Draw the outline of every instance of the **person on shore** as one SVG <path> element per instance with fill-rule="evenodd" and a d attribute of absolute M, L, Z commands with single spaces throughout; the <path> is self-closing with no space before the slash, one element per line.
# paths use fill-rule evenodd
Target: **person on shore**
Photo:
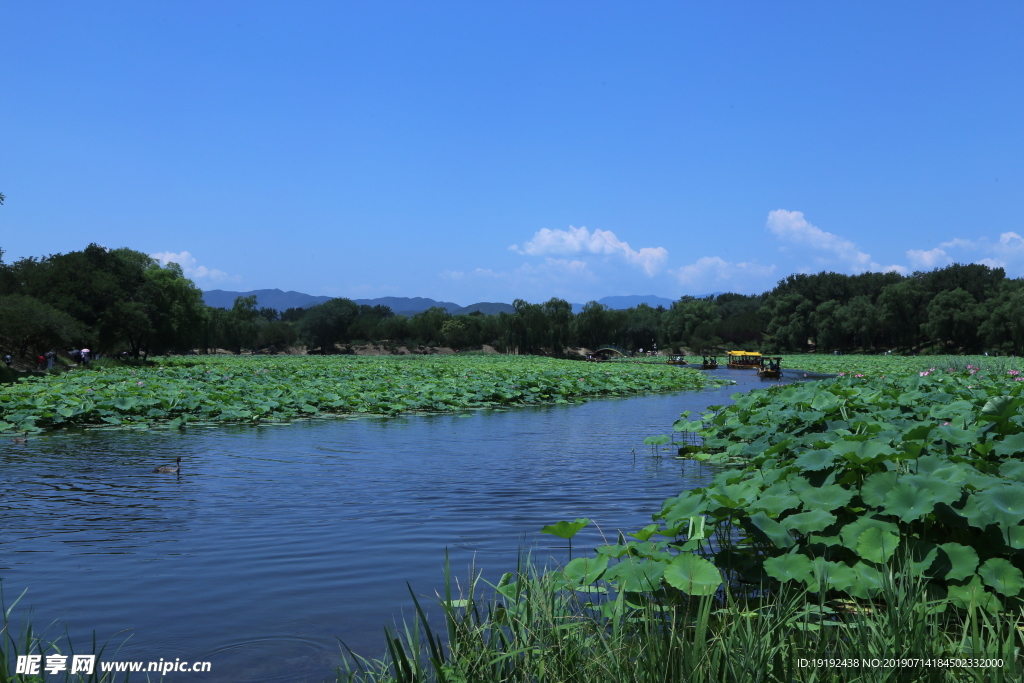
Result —
<path fill-rule="evenodd" d="M 55 364 L 55 352 L 51 350 L 45 353 L 44 355 L 46 359 L 46 369 L 49 370 L 53 368 Z"/>
<path fill-rule="evenodd" d="M 46 359 L 44 355 L 38 355 L 37 358 L 37 370 L 45 370 L 46 364 Z"/>
<path fill-rule="evenodd" d="M 10 353 L 8 353 L 3 356 L 3 360 L 7 367 L 10 368 L 12 364 L 13 360 L 13 359 Z"/>
<path fill-rule="evenodd" d="M 90 350 L 82 348 L 81 351 L 81 362 L 84 367 L 89 363 L 91 357 L 90 354 Z"/>

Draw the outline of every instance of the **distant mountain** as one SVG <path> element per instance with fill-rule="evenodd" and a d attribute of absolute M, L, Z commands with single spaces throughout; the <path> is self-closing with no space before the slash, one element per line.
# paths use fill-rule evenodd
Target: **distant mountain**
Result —
<path fill-rule="evenodd" d="M 289 308 L 308 308 L 330 300 L 329 296 L 315 296 L 293 291 L 285 292 L 279 289 L 266 289 L 246 292 L 239 292 L 220 290 L 203 291 L 203 298 L 206 305 L 217 308 L 230 309 L 238 296 L 257 296 L 257 307 L 273 308 L 279 311 L 283 311 Z"/>
<path fill-rule="evenodd" d="M 382 297 L 374 299 L 352 299 L 358 304 L 372 306 L 382 305 L 388 307 L 396 314 L 410 316 L 433 307 L 441 307 L 451 312 L 462 308 L 459 304 L 448 302 L 440 302 L 432 299 L 419 297 Z"/>
<path fill-rule="evenodd" d="M 325 302 L 333 298 L 326 296 L 315 296 L 293 291 L 285 292 L 279 289 L 266 289 L 244 292 L 217 290 L 210 290 L 203 293 L 204 302 L 211 307 L 230 309 L 238 296 L 257 296 L 257 307 L 273 308 L 282 312 L 290 308 L 308 308 Z M 436 306 L 444 308 L 454 315 L 471 313 L 477 311 L 487 314 L 515 311 L 510 304 L 482 302 L 463 307 L 456 303 L 440 301 L 421 297 L 382 297 L 373 299 L 353 299 L 356 304 L 372 306 L 383 305 L 389 307 L 395 314 L 411 316 Z"/>
<path fill-rule="evenodd" d="M 293 291 L 285 292 L 279 289 L 266 289 L 246 292 L 215 290 L 204 291 L 203 296 L 206 305 L 221 308 L 230 309 L 237 296 L 257 296 L 258 307 L 267 307 L 282 311 L 292 308 L 308 308 L 332 299 L 328 296 L 315 296 Z M 444 308 L 453 315 L 462 315 L 477 311 L 490 315 L 502 312 L 511 313 L 515 310 L 510 304 L 502 303 L 480 302 L 463 307 L 455 303 L 420 297 L 381 297 L 373 299 L 354 299 L 356 304 L 373 306 L 380 305 L 388 306 L 395 314 L 411 316 L 436 306 Z M 644 303 L 652 307 L 663 306 L 670 309 L 675 300 L 653 295 L 630 295 L 626 296 L 610 296 L 599 299 L 599 303 L 616 310 L 632 308 Z M 571 304 L 574 314 L 582 311 L 584 304 Z M 695 297 L 717 296 L 723 292 L 716 292 Z"/>
<path fill-rule="evenodd" d="M 515 309 L 512 305 L 503 303 L 497 303 L 481 302 L 467 306 L 456 311 L 449 311 L 455 315 L 463 315 L 478 311 L 488 315 L 497 314 L 502 312 L 509 313 L 513 313 Z"/>
<path fill-rule="evenodd" d="M 598 300 L 598 302 L 607 306 L 612 309 L 626 309 L 635 307 L 641 304 L 646 304 L 654 308 L 661 306 L 666 308 L 670 308 L 674 302 L 674 300 L 653 295 L 630 295 L 628 296 L 609 296 Z"/>

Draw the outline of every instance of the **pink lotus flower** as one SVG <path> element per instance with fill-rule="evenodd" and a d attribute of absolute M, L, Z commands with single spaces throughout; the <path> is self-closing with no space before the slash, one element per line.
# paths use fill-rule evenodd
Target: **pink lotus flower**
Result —
<path fill-rule="evenodd" d="M 865 376 L 862 374 L 858 374 L 854 377 L 861 378 Z"/>
<path fill-rule="evenodd" d="M 144 386 L 144 382 L 142 381 L 138 381 L 136 384 L 136 386 L 140 387 Z"/>

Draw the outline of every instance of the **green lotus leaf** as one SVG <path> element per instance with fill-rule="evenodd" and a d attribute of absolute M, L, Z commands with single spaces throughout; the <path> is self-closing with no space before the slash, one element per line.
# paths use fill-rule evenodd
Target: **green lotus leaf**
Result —
<path fill-rule="evenodd" d="M 936 475 L 928 475 L 916 474 L 906 475 L 901 478 L 901 483 L 919 488 L 930 493 L 934 498 L 935 502 L 940 502 L 949 505 L 959 500 L 962 496 L 962 490 L 960 486 L 949 482 L 941 475 L 951 472 L 951 470 L 945 470 Z"/>
<path fill-rule="evenodd" d="M 933 437 L 937 438 L 955 445 L 965 445 L 973 443 L 978 440 L 978 436 L 976 432 L 969 430 L 958 429 L 951 426 L 942 425 L 936 428 L 932 433 Z"/>
<path fill-rule="evenodd" d="M 628 534 L 631 536 L 641 541 L 647 541 L 656 533 L 659 528 L 659 524 L 651 524 L 635 532 Z"/>
<path fill-rule="evenodd" d="M 772 517 L 776 517 L 786 511 L 798 508 L 801 503 L 800 499 L 793 495 L 763 495 L 747 505 L 749 510 L 763 510 Z"/>
<path fill-rule="evenodd" d="M 836 457 L 835 453 L 829 450 L 821 449 L 817 450 L 809 451 L 803 453 L 794 460 L 795 465 L 805 470 L 814 471 L 824 469 L 832 465 Z"/>
<path fill-rule="evenodd" d="M 1019 482 L 1024 482 L 1024 461 L 1016 460 L 1003 462 L 999 469 L 999 473 L 1002 477 Z"/>
<path fill-rule="evenodd" d="M 1012 456 L 1024 453 L 1024 433 L 1017 433 L 1006 437 L 996 443 L 994 450 L 995 454 L 1001 456 Z"/>
<path fill-rule="evenodd" d="M 549 525 L 545 526 L 541 529 L 541 533 L 550 534 L 565 539 L 571 539 L 583 528 L 589 524 L 590 520 L 586 518 L 577 518 L 574 522 L 570 522 L 562 520 L 553 525 Z"/>
<path fill-rule="evenodd" d="M 971 526 L 984 530 L 989 525 L 995 523 L 995 519 L 990 512 L 982 508 L 976 494 L 968 496 L 962 508 L 955 511 L 967 520 Z"/>
<path fill-rule="evenodd" d="M 606 555 L 600 555 L 595 558 L 585 557 L 577 558 L 569 562 L 561 572 L 569 582 L 578 585 L 590 585 L 599 579 L 606 569 L 610 558 Z"/>
<path fill-rule="evenodd" d="M 1015 403 L 1016 399 L 1012 396 L 1005 395 L 993 398 L 986 402 L 981 411 L 981 415 L 998 420 L 1007 419 L 1016 414 L 1016 409 L 1019 402 Z"/>
<path fill-rule="evenodd" d="M 981 565 L 977 572 L 988 586 L 992 587 L 996 592 L 1008 596 L 1017 596 L 1024 587 L 1024 574 L 1007 560 L 1003 558 L 991 558 Z"/>
<path fill-rule="evenodd" d="M 778 522 L 770 518 L 763 512 L 757 512 L 748 518 L 749 522 L 762 533 L 778 548 L 788 548 L 794 546 L 796 541 L 787 529 Z"/>
<path fill-rule="evenodd" d="M 649 592 L 661 588 L 661 580 L 668 563 L 646 559 L 629 558 L 619 562 L 612 567 L 606 570 L 603 578 L 610 583 L 614 583 L 619 590 L 629 592 Z"/>
<path fill-rule="evenodd" d="M 681 496 L 672 503 L 667 509 L 663 509 L 662 516 L 668 524 L 672 524 L 677 521 L 701 514 L 706 511 L 708 502 L 705 496 L 699 493 L 689 494 L 690 495 Z"/>
<path fill-rule="evenodd" d="M 867 516 L 863 516 L 843 527 L 840 531 L 840 537 L 844 546 L 852 551 L 856 552 L 859 539 L 862 533 L 869 528 L 877 528 L 883 531 L 887 531 L 893 534 L 899 535 L 899 528 L 896 524 L 879 519 L 875 517 Z"/>
<path fill-rule="evenodd" d="M 643 443 L 647 445 L 655 446 L 667 444 L 672 440 L 668 435 L 660 435 L 652 436 L 644 438 Z"/>
<path fill-rule="evenodd" d="M 792 581 L 806 582 L 812 580 L 814 566 L 809 558 L 801 554 L 786 554 L 766 559 L 763 564 L 765 572 L 770 576 L 781 582 Z"/>
<path fill-rule="evenodd" d="M 853 578 L 847 590 L 851 595 L 863 599 L 872 599 L 881 592 L 884 584 L 884 577 L 882 571 L 874 567 L 863 562 L 858 562 L 851 568 L 853 572 Z"/>
<path fill-rule="evenodd" d="M 897 472 L 880 472 L 870 475 L 865 479 L 860 492 L 861 498 L 866 505 L 878 507 L 882 505 L 885 496 L 895 484 L 897 479 Z"/>
<path fill-rule="evenodd" d="M 811 409 L 829 412 L 838 408 L 841 403 L 841 399 L 833 394 L 826 391 L 821 391 L 815 395 L 810 404 Z"/>
<path fill-rule="evenodd" d="M 917 519 L 933 510 L 936 502 L 934 494 L 927 489 L 917 487 L 903 481 L 899 481 L 892 487 L 883 500 L 883 509 L 886 513 L 898 516 L 902 522 L 909 522 Z"/>
<path fill-rule="evenodd" d="M 981 510 L 987 513 L 998 523 L 1006 525 L 1016 525 L 1024 520 L 1024 484 L 1013 483 L 989 488 L 976 494 L 978 506 Z"/>
<path fill-rule="evenodd" d="M 978 574 L 972 574 L 970 580 L 961 585 L 948 585 L 947 590 L 947 595 L 950 602 L 961 608 L 978 607 L 992 611 L 998 611 L 1000 606 L 999 601 L 995 594 L 986 590 Z"/>
<path fill-rule="evenodd" d="M 664 579 L 670 585 L 690 595 L 700 596 L 713 594 L 723 582 L 721 574 L 715 565 L 702 557 L 691 553 L 681 553 L 674 558 L 664 571 Z"/>
<path fill-rule="evenodd" d="M 820 509 L 816 509 L 810 511 L 789 516 L 781 521 L 782 526 L 789 530 L 804 534 L 823 530 L 833 524 L 837 519 L 835 515 Z"/>
<path fill-rule="evenodd" d="M 816 509 L 830 511 L 848 504 L 854 495 L 852 491 L 840 485 L 834 484 L 817 488 L 810 488 L 800 494 L 805 509 L 809 510 Z"/>
<path fill-rule="evenodd" d="M 895 451 L 889 444 L 875 440 L 851 440 L 840 441 L 832 445 L 830 449 L 854 464 L 862 464 L 879 460 L 884 456 L 892 455 Z"/>
<path fill-rule="evenodd" d="M 899 536 L 892 532 L 883 530 L 877 527 L 869 527 L 860 534 L 857 542 L 856 551 L 862 558 L 875 563 L 886 563 L 899 545 Z"/>
<path fill-rule="evenodd" d="M 937 560 L 929 569 L 929 574 L 951 581 L 958 581 L 966 578 L 974 574 L 979 562 L 979 558 L 974 548 L 957 543 L 945 543 L 939 545 L 939 554 Z"/>
<path fill-rule="evenodd" d="M 812 560 L 813 572 L 809 587 L 812 592 L 820 591 L 821 582 L 835 590 L 847 591 L 856 580 L 856 572 L 848 565 L 841 562 L 831 562 L 821 557 L 817 557 Z"/>
<path fill-rule="evenodd" d="M 1004 540 L 1008 546 L 1014 549 L 1024 549 L 1024 526 L 1017 525 L 1015 526 L 1007 526 L 1003 528 Z"/>
<path fill-rule="evenodd" d="M 908 552 L 907 557 L 910 563 L 911 570 L 916 575 L 925 574 L 934 563 L 938 557 L 939 553 L 939 548 L 933 543 L 914 538 L 908 538 L 905 546 Z"/>

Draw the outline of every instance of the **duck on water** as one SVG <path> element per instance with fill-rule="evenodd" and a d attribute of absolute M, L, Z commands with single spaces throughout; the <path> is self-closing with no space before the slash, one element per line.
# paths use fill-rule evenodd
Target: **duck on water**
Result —
<path fill-rule="evenodd" d="M 180 473 L 180 467 L 181 457 L 179 456 L 176 461 L 176 465 L 173 466 L 169 465 L 159 466 L 153 469 L 153 473 Z"/>

